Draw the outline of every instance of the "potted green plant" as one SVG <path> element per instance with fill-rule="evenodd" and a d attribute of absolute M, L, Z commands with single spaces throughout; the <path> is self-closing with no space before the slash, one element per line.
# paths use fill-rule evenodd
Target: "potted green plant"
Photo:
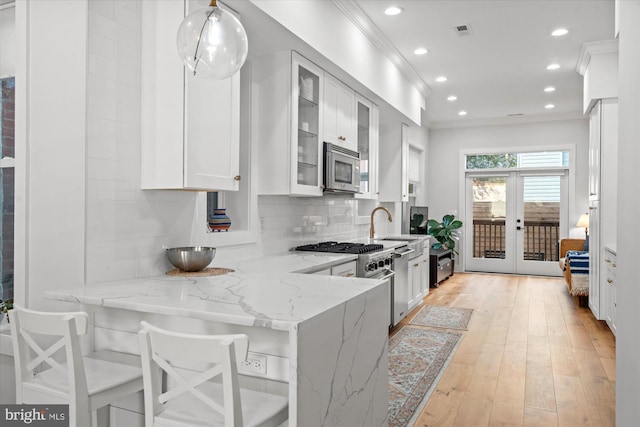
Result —
<path fill-rule="evenodd" d="M 13 301 L 14 300 L 10 299 L 5 301 L 0 300 L 0 323 L 2 323 L 8 312 L 10 310 L 13 308 Z M 8 322 L 8 318 L 7 316 L 7 320 Z"/>
<path fill-rule="evenodd" d="M 463 224 L 461 221 L 456 219 L 454 215 L 448 214 L 442 218 L 442 222 L 432 219 L 428 220 L 428 234 L 438 241 L 432 245 L 432 249 L 449 249 L 455 254 L 459 253 L 455 249 L 456 240 L 458 240 L 458 233 Z"/>

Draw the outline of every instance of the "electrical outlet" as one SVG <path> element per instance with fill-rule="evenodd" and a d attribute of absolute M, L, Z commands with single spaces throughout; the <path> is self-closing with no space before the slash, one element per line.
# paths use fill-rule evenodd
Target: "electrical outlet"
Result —
<path fill-rule="evenodd" d="M 245 372 L 250 373 L 255 373 L 263 375 L 266 375 L 267 371 L 267 356 L 265 355 L 249 352 L 246 360 L 240 363 L 238 369 Z"/>

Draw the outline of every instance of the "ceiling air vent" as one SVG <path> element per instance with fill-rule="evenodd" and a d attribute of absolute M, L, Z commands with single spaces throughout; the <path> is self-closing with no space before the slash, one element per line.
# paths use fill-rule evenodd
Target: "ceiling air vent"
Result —
<path fill-rule="evenodd" d="M 462 24 L 464 25 L 459 25 L 455 26 L 455 28 L 456 32 L 460 35 L 467 35 L 471 33 L 471 29 L 469 24 Z"/>
<path fill-rule="evenodd" d="M 512 114 L 507 114 L 508 117 L 511 117 L 522 116 L 525 114 L 521 113 L 514 113 Z"/>

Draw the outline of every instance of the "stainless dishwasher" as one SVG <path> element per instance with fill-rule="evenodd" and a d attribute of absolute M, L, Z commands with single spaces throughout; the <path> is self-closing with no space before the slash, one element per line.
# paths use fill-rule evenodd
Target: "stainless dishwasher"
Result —
<path fill-rule="evenodd" d="M 392 279 L 393 296 L 392 319 L 392 326 L 398 324 L 408 313 L 409 294 L 408 283 L 408 263 L 409 259 L 415 251 L 407 246 L 403 246 L 396 249 L 393 260 L 393 265 L 392 269 L 395 274 Z"/>

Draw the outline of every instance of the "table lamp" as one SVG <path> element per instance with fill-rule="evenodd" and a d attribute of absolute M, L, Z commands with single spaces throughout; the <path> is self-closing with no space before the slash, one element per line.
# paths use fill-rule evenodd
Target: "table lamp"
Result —
<path fill-rule="evenodd" d="M 576 227 L 584 227 L 585 229 L 585 239 L 588 235 L 589 219 L 588 213 L 583 213 L 579 218 L 578 222 L 576 223 Z"/>

